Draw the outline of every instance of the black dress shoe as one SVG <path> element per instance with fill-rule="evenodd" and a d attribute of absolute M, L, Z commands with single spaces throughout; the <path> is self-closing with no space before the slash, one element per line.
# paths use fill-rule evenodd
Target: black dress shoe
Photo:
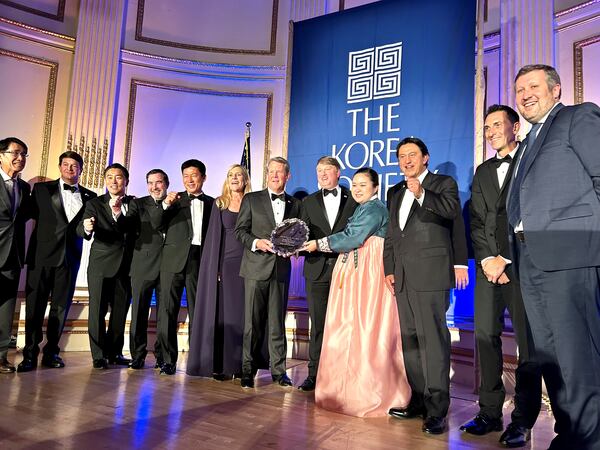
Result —
<path fill-rule="evenodd" d="M 144 367 L 145 363 L 145 359 L 143 358 L 134 358 L 129 364 L 129 368 L 137 370 L 145 368 Z"/>
<path fill-rule="evenodd" d="M 300 390 L 307 392 L 312 391 L 315 389 L 316 385 L 316 378 L 311 376 L 308 376 L 304 381 L 298 388 Z"/>
<path fill-rule="evenodd" d="M 49 368 L 64 368 L 65 364 L 61 357 L 57 355 L 44 355 L 42 358 L 41 362 L 42 366 Z"/>
<path fill-rule="evenodd" d="M 176 372 L 176 368 L 175 364 L 164 363 L 161 368 L 160 371 L 160 375 L 174 375 Z"/>
<path fill-rule="evenodd" d="M 388 412 L 388 414 L 396 418 L 405 419 L 409 419 L 419 417 L 424 417 L 425 413 L 423 408 L 419 407 L 409 404 L 406 408 L 396 407 L 392 407 Z"/>
<path fill-rule="evenodd" d="M 507 427 L 505 431 L 501 436 L 499 440 L 501 444 L 509 448 L 524 447 L 531 437 L 531 430 L 523 426 L 514 423 L 510 423 Z"/>
<path fill-rule="evenodd" d="M 122 355 L 118 355 L 110 358 L 109 359 L 110 364 L 122 366 L 128 366 L 132 362 L 131 359 L 126 358 Z"/>
<path fill-rule="evenodd" d="M 482 436 L 491 432 L 498 432 L 503 430 L 503 422 L 502 418 L 496 419 L 491 419 L 486 416 L 482 414 L 478 414 L 471 420 L 462 425 L 459 429 L 470 434 Z"/>
<path fill-rule="evenodd" d="M 293 386 L 293 384 L 291 380 L 287 375 L 286 373 L 280 374 L 282 375 L 272 377 L 273 381 L 277 382 L 280 386 L 285 387 Z"/>
<path fill-rule="evenodd" d="M 108 363 L 107 359 L 103 358 L 99 358 L 101 359 L 97 359 L 93 360 L 93 368 L 96 369 L 104 370 L 108 368 Z"/>
<path fill-rule="evenodd" d="M 429 434 L 443 434 L 446 430 L 446 418 L 442 417 L 428 416 L 424 421 L 422 428 L 422 431 Z"/>
<path fill-rule="evenodd" d="M 3 359 L 0 359 L 0 373 L 14 373 L 16 370 L 14 366 L 5 358 L 1 358 Z"/>
<path fill-rule="evenodd" d="M 241 380 L 240 379 L 240 384 L 242 388 L 254 388 L 254 378 L 249 374 L 243 374 Z"/>
<path fill-rule="evenodd" d="M 34 371 L 37 367 L 37 360 L 35 360 L 28 358 L 24 358 L 21 362 L 17 367 L 16 371 L 20 373 L 25 372 Z"/>
<path fill-rule="evenodd" d="M 164 364 L 164 360 L 162 358 L 158 358 L 157 360 L 156 358 L 156 362 L 154 366 L 154 369 L 161 369 Z"/>

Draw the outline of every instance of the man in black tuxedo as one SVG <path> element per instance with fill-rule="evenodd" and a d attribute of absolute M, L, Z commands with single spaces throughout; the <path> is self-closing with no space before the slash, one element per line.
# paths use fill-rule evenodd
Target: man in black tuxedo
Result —
<path fill-rule="evenodd" d="M 412 389 L 411 403 L 405 408 L 390 408 L 390 414 L 395 417 L 409 418 L 421 415 L 425 417 L 422 429 L 425 433 L 440 434 L 446 430 L 446 417 L 449 405 L 450 335 L 446 323 L 446 312 L 449 305 L 449 290 L 455 286 L 453 265 L 454 257 L 452 238 L 453 222 L 460 213 L 457 183 L 450 177 L 431 173 L 427 169 L 429 152 L 424 142 L 417 138 L 409 137 L 400 141 L 397 147 L 397 154 L 400 167 L 406 178 L 403 187 L 390 198 L 390 221 L 384 245 L 384 265 L 387 286 L 395 295 L 398 305 L 401 328 L 403 353 L 408 380 Z"/>
<path fill-rule="evenodd" d="M 60 155 L 59 162 L 60 178 L 54 181 L 35 183 L 32 193 L 32 218 L 36 221 L 30 240 L 27 255 L 27 283 L 25 337 L 25 346 L 23 350 L 23 360 L 17 368 L 18 373 L 34 370 L 38 365 L 39 345 L 43 339 L 43 322 L 48 299 L 51 294 L 50 309 L 46 329 L 47 342 L 43 349 L 42 366 L 61 369 L 65 365 L 60 355 L 59 342 L 72 301 L 82 252 L 82 238 L 76 234 L 76 229 L 81 219 L 86 203 L 96 197 L 95 193 L 78 184 L 83 167 L 83 159 L 77 152 L 67 151 Z"/>
<path fill-rule="evenodd" d="M 127 365 L 131 362 L 122 355 L 126 317 L 129 306 L 131 294 L 129 274 L 135 236 L 131 220 L 127 215 L 132 197 L 125 195 L 130 173 L 121 164 L 113 163 L 104 169 L 104 180 L 108 192 L 87 202 L 83 216 L 77 228 L 78 234 L 86 240 L 94 239 L 90 251 L 87 275 L 88 279 L 89 302 L 88 330 L 94 369 L 106 369 L 109 363 L 119 365 Z M 110 304 L 111 309 L 108 330 L 106 330 L 105 317 Z"/>
<path fill-rule="evenodd" d="M 243 198 L 235 229 L 236 236 L 245 248 L 240 271 L 245 283 L 245 320 L 241 387 L 252 388 L 257 367 L 254 363 L 254 358 L 258 359 L 264 336 L 265 325 L 268 324 L 268 344 L 272 379 L 282 386 L 292 386 L 292 382 L 286 374 L 286 361 L 287 345 L 285 331 L 285 318 L 287 307 L 288 291 L 291 268 L 290 260 L 275 254 L 269 238 L 273 229 L 285 219 L 301 217 L 301 202 L 285 192 L 285 186 L 291 175 L 288 161 L 280 156 L 270 159 L 267 168 L 267 189 L 247 194 Z"/>
<path fill-rule="evenodd" d="M 600 288 L 599 281 L 600 257 L 600 108 L 591 102 L 567 107 L 560 103 L 561 91 L 560 77 L 554 68 L 546 65 L 529 65 L 520 69 L 515 79 L 516 104 L 520 113 L 532 126 L 525 140 L 518 163 L 514 171 L 507 198 L 508 233 L 514 260 L 518 261 L 519 278 L 523 299 L 534 341 L 536 359 L 540 365 L 556 422 L 555 429 L 557 435 L 550 444 L 550 449 L 598 449 L 600 444 Z"/>
<path fill-rule="evenodd" d="M 18 177 L 19 173 L 25 168 L 28 151 L 27 145 L 19 139 L 14 137 L 8 137 L 0 141 L 0 174 L 2 178 L 0 185 L 0 329 L 0 373 L 15 373 L 15 368 L 7 359 L 8 349 L 11 337 L 11 331 L 16 302 L 20 273 L 25 261 L 25 224 L 30 215 L 30 186 Z"/>
<path fill-rule="evenodd" d="M 316 169 L 318 182 L 321 189 L 303 199 L 302 218 L 307 224 L 310 230 L 309 239 L 319 239 L 343 230 L 349 218 L 353 213 L 357 206 L 348 189 L 339 185 L 340 165 L 336 158 L 325 156 L 318 160 Z M 338 254 L 317 252 L 306 254 L 304 264 L 304 274 L 306 281 L 306 292 L 311 325 L 310 333 L 308 375 L 304 382 L 299 386 L 299 390 L 310 391 L 315 389 L 323 336 L 330 284 L 333 270 Z"/>
<path fill-rule="evenodd" d="M 470 421 L 461 426 L 461 430 L 478 436 L 503 429 L 502 409 L 506 395 L 502 379 L 503 359 L 501 334 L 503 329 L 505 308 L 508 308 L 518 347 L 519 362 L 516 370 L 515 397 L 511 423 L 501 437 L 499 441 L 510 448 L 524 446 L 530 438 L 530 433 L 541 407 L 541 372 L 533 357 L 532 339 L 514 266 L 509 258 L 508 233 L 508 222 L 506 214 L 506 199 L 509 185 L 519 153 L 516 137 L 520 127 L 518 114 L 510 107 L 503 105 L 492 105 L 486 113 L 484 129 L 485 139 L 498 154 L 479 165 L 473 179 L 470 209 L 472 242 L 477 263 L 477 279 L 475 291 L 475 333 L 480 364 L 479 413 Z"/>
<path fill-rule="evenodd" d="M 160 301 L 160 268 L 164 236 L 162 229 L 163 201 L 166 197 L 169 180 L 167 174 L 160 169 L 152 169 L 146 175 L 148 196 L 132 200 L 128 214 L 135 222 L 135 231 L 137 238 L 135 242 L 130 272 L 132 292 L 132 319 L 130 331 L 130 351 L 133 359 L 129 366 L 133 369 L 142 369 L 147 355 L 147 342 L 148 320 L 153 291 L 155 295 L 157 308 Z M 163 360 L 158 339 L 155 344 L 156 367 L 160 369 Z"/>
<path fill-rule="evenodd" d="M 163 226 L 166 231 L 160 271 L 160 285 L 163 293 L 159 305 L 158 328 L 158 340 L 164 362 L 160 374 L 171 375 L 175 374 L 178 353 L 177 334 L 178 315 L 184 287 L 186 291 L 189 323 L 188 335 L 191 335 L 200 261 L 214 199 L 201 191 L 206 178 L 206 167 L 201 161 L 194 159 L 183 162 L 181 168 L 185 192 L 170 192 L 164 200 Z"/>

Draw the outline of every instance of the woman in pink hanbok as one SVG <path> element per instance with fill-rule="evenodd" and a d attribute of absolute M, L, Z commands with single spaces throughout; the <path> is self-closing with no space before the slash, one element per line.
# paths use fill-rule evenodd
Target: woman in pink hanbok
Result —
<path fill-rule="evenodd" d="M 315 403 L 324 409 L 359 417 L 386 416 L 390 407 L 408 405 L 411 395 L 403 361 L 400 330 L 396 300 L 384 284 L 383 245 L 388 223 L 388 213 L 386 207 L 377 197 L 379 182 L 377 173 L 369 168 L 361 168 L 355 174 L 352 181 L 352 196 L 359 205 L 343 231 L 306 244 L 306 251 L 330 251 L 340 253 L 333 271 L 320 361 L 315 393 Z"/>

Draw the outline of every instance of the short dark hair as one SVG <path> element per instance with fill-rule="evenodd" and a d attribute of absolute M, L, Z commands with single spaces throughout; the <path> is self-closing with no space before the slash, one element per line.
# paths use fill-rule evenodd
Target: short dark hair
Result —
<path fill-rule="evenodd" d="M 271 157 L 267 164 L 267 169 L 271 162 L 275 162 L 284 165 L 284 168 L 286 172 L 286 174 L 289 174 L 291 169 L 288 160 L 282 157 L 276 156 L 278 157 Z"/>
<path fill-rule="evenodd" d="M 373 169 L 369 167 L 364 167 L 359 169 L 355 172 L 353 176 L 355 176 L 359 174 L 365 174 L 370 178 L 373 183 L 374 186 L 379 186 L 379 177 L 377 172 Z"/>
<path fill-rule="evenodd" d="M 206 167 L 204 163 L 199 160 L 195 159 L 190 159 L 188 160 L 183 162 L 181 166 L 181 171 L 185 170 L 185 169 L 190 167 L 194 167 L 198 169 L 202 176 L 206 176 Z"/>
<path fill-rule="evenodd" d="M 28 152 L 28 148 L 26 144 L 21 140 L 15 137 L 7 137 L 7 138 L 0 140 L 0 152 L 3 152 L 7 150 L 12 142 L 19 145 L 23 148 L 25 152 Z"/>
<path fill-rule="evenodd" d="M 317 165 L 321 164 L 326 165 L 331 165 L 335 167 L 339 170 L 341 170 L 341 166 L 337 158 L 330 156 L 323 156 L 317 161 Z"/>
<path fill-rule="evenodd" d="M 500 111 L 504 111 L 512 125 L 520 121 L 518 113 L 512 108 L 506 105 L 496 104 L 490 106 L 487 110 L 485 114 L 485 119 L 492 113 Z"/>
<path fill-rule="evenodd" d="M 530 65 L 525 65 L 520 69 L 515 77 L 514 82 L 516 83 L 517 79 L 524 75 L 533 71 L 540 70 L 544 71 L 546 77 L 546 81 L 549 89 L 553 89 L 557 85 L 562 85 L 559 74 L 554 67 L 548 65 L 542 64 L 532 64 Z M 558 97 L 560 99 L 562 88 Z"/>
<path fill-rule="evenodd" d="M 410 137 L 406 137 L 397 144 L 396 151 L 397 158 L 398 156 L 400 147 L 404 145 L 412 143 L 419 147 L 420 150 L 423 156 L 425 156 L 429 155 L 429 151 L 426 145 L 421 139 L 417 138 L 418 137 L 408 136 Z"/>
<path fill-rule="evenodd" d="M 146 175 L 146 180 L 148 183 L 148 179 L 150 175 L 157 174 L 161 174 L 163 178 L 163 180 L 167 186 L 168 187 L 170 183 L 169 182 L 169 178 L 167 174 L 161 169 L 151 169 Z"/>
<path fill-rule="evenodd" d="M 63 159 L 68 158 L 76 160 L 79 164 L 79 165 L 82 170 L 84 162 L 82 156 L 76 152 L 68 150 L 68 151 L 63 152 L 59 157 L 59 165 L 61 165 L 63 160 Z"/>
<path fill-rule="evenodd" d="M 103 175 L 103 177 L 106 177 L 107 172 L 112 169 L 116 169 L 121 170 L 123 174 L 127 181 L 129 181 L 129 173 L 127 169 L 122 165 L 118 163 L 112 163 L 105 168 Z"/>

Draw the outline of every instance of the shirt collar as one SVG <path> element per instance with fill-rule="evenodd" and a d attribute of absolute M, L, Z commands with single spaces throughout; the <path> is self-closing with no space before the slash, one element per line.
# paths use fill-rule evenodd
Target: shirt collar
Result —
<path fill-rule="evenodd" d="M 6 173 L 1 167 L 0 169 L 0 174 L 2 175 L 2 179 L 5 181 L 11 180 L 12 178 L 7 174 Z M 15 179 L 18 177 L 13 178 Z"/>
<path fill-rule="evenodd" d="M 267 188 L 269 195 L 269 199 L 271 199 L 271 194 L 279 195 L 284 194 L 285 194 L 285 190 L 283 191 L 279 194 L 277 194 L 269 188 Z"/>
<path fill-rule="evenodd" d="M 421 184 L 422 184 L 424 179 L 427 175 L 429 173 L 428 169 L 424 169 L 426 170 L 420 175 L 419 175 L 418 179 Z"/>
<path fill-rule="evenodd" d="M 496 153 L 496 158 L 498 159 L 502 159 L 506 157 L 507 156 L 511 156 L 509 157 L 514 158 L 514 156 L 516 153 L 519 147 L 519 143 L 518 145 L 516 145 L 514 149 L 506 155 L 503 157 L 500 156 L 499 153 Z"/>

